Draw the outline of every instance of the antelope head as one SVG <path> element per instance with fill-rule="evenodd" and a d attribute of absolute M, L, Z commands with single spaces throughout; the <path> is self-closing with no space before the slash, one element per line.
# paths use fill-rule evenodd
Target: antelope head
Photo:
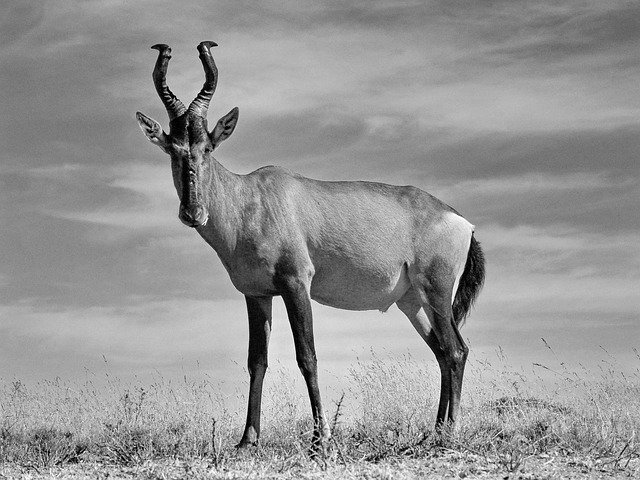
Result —
<path fill-rule="evenodd" d="M 168 45 L 158 44 L 151 47 L 159 52 L 153 73 L 154 86 L 166 108 L 169 118 L 169 133 L 166 133 L 158 122 L 139 112 L 135 113 L 140 127 L 150 141 L 158 146 L 170 156 L 174 183 L 180 200 L 179 218 L 186 226 L 197 227 L 205 225 L 208 220 L 208 206 L 207 190 L 203 185 L 208 185 L 212 172 L 212 166 L 215 161 L 212 154 L 215 148 L 232 134 L 238 119 L 238 107 L 233 109 L 219 120 L 213 130 L 209 131 L 207 125 L 207 113 L 209 104 L 217 85 L 218 71 L 211 53 L 211 47 L 218 45 L 210 40 L 198 44 L 199 57 L 205 70 L 205 82 L 200 92 L 187 108 L 169 89 L 166 82 L 166 76 L 171 50 Z"/>

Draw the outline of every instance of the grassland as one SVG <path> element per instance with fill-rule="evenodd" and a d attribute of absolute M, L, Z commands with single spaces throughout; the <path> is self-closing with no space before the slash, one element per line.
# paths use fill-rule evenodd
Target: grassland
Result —
<path fill-rule="evenodd" d="M 640 478 L 640 369 L 625 376 L 609 363 L 593 370 L 541 365 L 527 375 L 509 368 L 506 362 L 472 362 L 468 369 L 460 430 L 437 435 L 431 429 L 439 385 L 432 370 L 408 358 L 380 359 L 354 366 L 349 373 L 352 388 L 326 402 L 335 434 L 323 453 L 312 458 L 308 450 L 311 429 L 307 399 L 290 387 L 292 379 L 284 372 L 270 372 L 277 377 L 265 393 L 262 445 L 244 452 L 233 448 L 242 430 L 244 410 L 223 397 L 209 378 L 166 379 L 159 375 L 151 382 L 124 382 L 106 373 L 99 388 L 93 380 L 77 383 L 56 380 L 29 385 L 14 381 L 0 383 L 0 478 L 317 478 L 389 478 Z"/>

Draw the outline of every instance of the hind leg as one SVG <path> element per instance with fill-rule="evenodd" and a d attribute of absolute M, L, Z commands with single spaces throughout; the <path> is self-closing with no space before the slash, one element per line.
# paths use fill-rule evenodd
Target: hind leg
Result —
<path fill-rule="evenodd" d="M 449 387 L 449 402 L 447 414 L 447 420 L 454 424 L 458 416 L 464 371 L 469 349 L 463 340 L 454 319 L 451 303 L 451 294 L 452 286 L 435 284 L 426 282 L 414 287 L 423 309 L 427 316 L 434 335 L 437 339 L 442 359 L 441 369 L 444 370 L 443 375 L 449 376 L 450 380 Z M 444 417 L 440 417 L 439 421 L 444 421 Z"/>
<path fill-rule="evenodd" d="M 453 280 L 450 285 L 443 281 L 440 286 L 435 282 L 416 277 L 413 288 L 397 303 L 399 308 L 405 313 L 418 332 L 435 354 L 441 373 L 441 386 L 440 399 L 436 421 L 437 429 L 447 420 L 454 424 L 458 415 L 465 364 L 468 354 L 468 348 L 464 342 L 453 317 L 453 313 L 451 305 L 451 292 L 453 288 Z"/>
<path fill-rule="evenodd" d="M 413 290 L 410 290 L 396 303 L 399 308 L 408 318 L 416 330 L 433 352 L 440 367 L 441 375 L 440 395 L 437 415 L 436 420 L 436 430 L 440 428 L 446 417 L 449 403 L 449 399 L 451 388 L 451 377 L 450 372 L 446 365 L 444 354 L 434 333 L 431 328 L 429 320 Z"/>

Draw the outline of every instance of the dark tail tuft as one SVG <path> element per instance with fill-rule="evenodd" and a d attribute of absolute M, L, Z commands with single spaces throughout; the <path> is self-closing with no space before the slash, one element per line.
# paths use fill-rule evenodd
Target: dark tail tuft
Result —
<path fill-rule="evenodd" d="M 453 313 L 456 324 L 459 326 L 463 323 L 478 295 L 483 285 L 485 277 L 485 263 L 484 254 L 479 243 L 472 234 L 470 246 L 463 274 L 460 279 L 457 291 L 454 298 L 453 307 Z"/>

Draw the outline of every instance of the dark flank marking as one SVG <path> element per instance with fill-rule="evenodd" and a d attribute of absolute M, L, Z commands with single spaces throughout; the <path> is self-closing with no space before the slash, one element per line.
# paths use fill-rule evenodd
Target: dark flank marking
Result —
<path fill-rule="evenodd" d="M 285 250 L 275 264 L 274 269 L 273 284 L 279 292 L 287 290 L 290 279 L 298 277 L 299 273 L 299 269 L 296 266 L 294 255 L 289 250 Z"/>

